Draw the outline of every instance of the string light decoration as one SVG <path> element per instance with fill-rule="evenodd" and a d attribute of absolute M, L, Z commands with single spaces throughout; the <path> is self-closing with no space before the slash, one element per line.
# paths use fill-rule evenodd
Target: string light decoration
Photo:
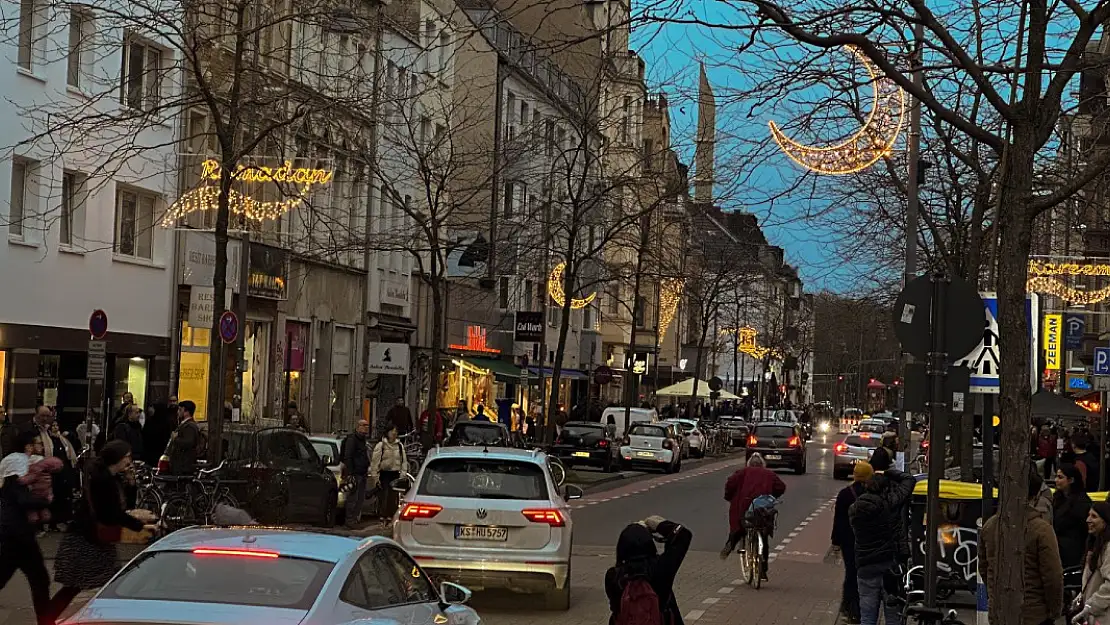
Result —
<path fill-rule="evenodd" d="M 1089 291 L 1082 291 L 1069 286 L 1052 277 L 1042 276 L 1030 278 L 1027 282 L 1027 291 L 1051 295 L 1061 298 L 1067 303 L 1081 305 L 1096 304 L 1110 299 L 1110 287 Z"/>
<path fill-rule="evenodd" d="M 1034 276 L 1056 276 L 1060 275 L 1081 276 L 1110 276 L 1110 264 L 1053 263 L 1037 261 L 1029 261 L 1029 273 Z"/>
<path fill-rule="evenodd" d="M 660 284 L 659 318 L 659 340 L 662 341 L 670 324 L 672 323 L 676 315 L 684 286 L 684 280 L 677 278 L 663 279 Z"/>
<path fill-rule="evenodd" d="M 566 299 L 563 284 L 563 279 L 565 268 L 565 263 L 559 263 L 553 269 L 549 277 L 548 286 L 548 292 L 553 301 L 561 307 L 565 306 Z M 570 304 L 570 309 L 579 309 L 584 308 L 590 304 L 596 297 L 597 293 L 593 292 L 583 299 L 572 298 Z"/>
<path fill-rule="evenodd" d="M 263 166 L 239 165 L 231 179 L 248 184 L 279 183 L 296 185 L 297 193 L 285 199 L 261 201 L 234 189 L 229 190 L 228 199 L 229 209 L 231 213 L 256 222 L 276 219 L 301 205 L 312 187 L 329 183 L 335 175 L 333 171 L 324 169 L 294 168 L 290 161 L 285 161 L 282 166 L 275 168 Z M 203 185 L 185 192 L 167 211 L 160 222 L 163 227 L 171 227 L 184 217 L 194 212 L 215 211 L 218 207 L 220 187 L 209 183 L 220 180 L 220 167 L 217 161 L 209 159 L 202 163 L 201 179 L 205 181 Z"/>
<path fill-rule="evenodd" d="M 802 167 L 818 173 L 832 175 L 845 175 L 859 172 L 871 166 L 883 157 L 889 156 L 902 129 L 905 113 L 905 93 L 893 81 L 880 75 L 879 71 L 856 46 L 846 46 L 847 51 L 860 61 L 868 73 L 872 90 L 872 105 L 869 115 L 860 129 L 845 140 L 833 146 L 818 147 L 802 144 L 786 136 L 774 121 L 769 122 L 771 135 L 782 151 L 793 161 Z"/>
<path fill-rule="evenodd" d="M 774 358 L 782 359 L 782 352 L 777 349 L 760 346 L 755 339 L 758 333 L 755 328 L 748 326 L 744 326 L 737 329 L 730 327 L 719 329 L 719 334 L 736 334 L 738 338 L 737 345 L 737 351 L 759 359 L 769 355 Z"/>

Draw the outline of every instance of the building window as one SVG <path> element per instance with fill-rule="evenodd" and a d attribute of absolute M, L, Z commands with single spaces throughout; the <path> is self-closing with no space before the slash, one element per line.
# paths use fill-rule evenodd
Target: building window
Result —
<path fill-rule="evenodd" d="M 523 295 L 522 310 L 532 310 L 533 304 L 532 298 L 533 298 L 533 280 L 526 280 L 524 284 Z"/>
<path fill-rule="evenodd" d="M 514 215 L 514 202 L 516 183 L 512 182 L 506 182 L 504 187 L 503 208 L 503 217 L 510 220 Z"/>
<path fill-rule="evenodd" d="M 498 305 L 500 309 L 504 310 L 509 307 L 509 278 L 504 276 L 499 278 L 498 289 Z"/>
<path fill-rule="evenodd" d="M 115 241 L 114 250 L 116 254 L 153 260 L 153 229 L 156 198 L 151 194 L 120 188 L 116 193 L 115 224 Z"/>
<path fill-rule="evenodd" d="M 448 66 L 448 62 L 451 46 L 449 35 L 445 32 L 441 32 L 439 38 L 440 39 L 439 46 L 439 69 L 441 72 L 445 72 Z"/>
<path fill-rule="evenodd" d="M 583 330 L 594 330 L 593 315 L 593 311 L 592 306 L 588 305 L 583 309 Z"/>
<path fill-rule="evenodd" d="M 25 231 L 25 223 L 33 211 L 33 197 L 30 192 L 32 188 L 32 176 L 37 169 L 37 163 L 25 159 L 17 158 L 12 161 L 11 180 L 11 190 L 8 225 L 10 238 L 23 239 Z"/>
<path fill-rule="evenodd" d="M 129 36 L 124 39 L 122 59 L 121 104 L 133 109 L 151 111 L 160 104 L 161 88 L 161 77 L 163 66 L 163 50 L 135 38 Z"/>
<path fill-rule="evenodd" d="M 515 128 L 514 119 L 516 111 L 516 97 L 511 91 L 507 95 L 507 102 L 505 111 L 506 125 L 506 140 L 511 143 L 515 138 Z"/>
<path fill-rule="evenodd" d="M 87 194 L 86 185 L 87 177 L 76 172 L 64 171 L 62 179 L 60 222 L 60 243 L 64 245 L 74 245 L 83 235 L 86 198 Z"/>
<path fill-rule="evenodd" d="M 91 25 L 92 21 L 90 15 L 82 10 L 71 7 L 68 39 L 67 76 L 67 84 L 78 88 L 82 86 L 82 76 L 88 42 L 92 31 Z"/>
<path fill-rule="evenodd" d="M 609 314 L 616 314 L 619 312 L 620 294 L 620 289 L 618 284 L 612 284 L 609 290 Z"/>
<path fill-rule="evenodd" d="M 426 65 L 425 70 L 428 72 L 433 72 L 437 69 L 433 61 L 432 49 L 438 40 L 436 31 L 436 27 L 433 21 L 427 20 L 425 24 L 425 46 L 427 50 L 426 59 Z"/>
<path fill-rule="evenodd" d="M 44 40 L 41 33 L 44 23 L 41 4 L 36 0 L 20 0 L 18 55 L 17 60 L 18 66 L 27 70 L 31 70 L 36 59 L 41 59 L 42 53 L 41 47 Z"/>
<path fill-rule="evenodd" d="M 638 296 L 635 300 L 634 317 L 634 322 L 638 328 L 643 328 L 645 323 L 645 314 L 646 308 L 644 298 Z"/>
<path fill-rule="evenodd" d="M 545 123 L 544 135 L 545 147 L 546 156 L 553 156 L 555 144 L 555 121 L 548 119 Z"/>
<path fill-rule="evenodd" d="M 631 112 L 632 98 L 626 95 L 623 99 L 621 118 L 620 137 L 620 141 L 623 143 L 628 143 L 630 139 L 630 132 Z"/>

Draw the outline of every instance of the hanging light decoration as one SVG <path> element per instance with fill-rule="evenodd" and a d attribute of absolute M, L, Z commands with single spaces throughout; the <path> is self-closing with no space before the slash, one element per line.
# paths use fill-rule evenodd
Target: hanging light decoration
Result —
<path fill-rule="evenodd" d="M 1030 278 L 1027 282 L 1027 291 L 1051 295 L 1061 298 L 1068 304 L 1086 305 L 1099 303 L 1110 299 L 1110 287 L 1089 291 L 1078 290 L 1065 284 L 1054 278 L 1042 276 Z"/>
<path fill-rule="evenodd" d="M 684 280 L 677 278 L 669 278 L 661 281 L 660 286 L 660 297 L 659 306 L 660 310 L 659 331 L 659 340 L 662 341 L 670 324 L 672 323 L 677 313 L 684 285 Z"/>
<path fill-rule="evenodd" d="M 548 292 L 553 301 L 561 307 L 565 306 L 566 298 L 563 285 L 564 279 L 565 263 L 559 263 L 553 269 L 549 277 L 548 286 Z M 596 292 L 593 292 L 583 299 L 572 298 L 570 304 L 570 309 L 579 309 L 584 308 L 590 304 L 596 297 Z"/>

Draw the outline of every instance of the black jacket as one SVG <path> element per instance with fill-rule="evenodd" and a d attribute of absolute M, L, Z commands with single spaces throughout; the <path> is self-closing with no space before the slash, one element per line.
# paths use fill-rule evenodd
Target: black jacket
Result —
<path fill-rule="evenodd" d="M 623 590 L 620 581 L 623 576 L 631 572 L 641 573 L 645 575 L 660 601 L 660 607 L 666 625 L 683 625 L 682 617 L 673 592 L 674 581 L 692 541 L 692 533 L 684 527 L 670 521 L 665 521 L 657 527 L 657 533 L 666 538 L 662 554 L 609 568 L 605 574 L 604 585 L 611 612 L 610 625 L 614 624 L 619 613 Z M 618 542 L 618 558 L 621 558 L 621 552 L 630 548 L 655 553 L 655 545 L 649 533 L 645 529 L 644 534 L 647 538 L 646 544 L 632 545 L 623 545 Z M 626 537 L 622 532 L 622 540 Z"/>
<path fill-rule="evenodd" d="M 1065 569 L 1082 565 L 1085 553 L 1088 536 L 1086 521 L 1092 503 L 1086 492 L 1081 492 L 1070 496 L 1058 490 L 1053 497 L 1053 528 L 1056 535 L 1062 564 Z"/>
<path fill-rule="evenodd" d="M 864 484 L 855 482 L 840 491 L 836 499 L 834 510 L 834 518 L 831 536 L 831 544 L 840 548 L 845 553 L 854 553 L 855 545 L 855 540 L 849 517 L 849 509 L 860 497 L 865 491 Z"/>
<path fill-rule="evenodd" d="M 876 475 L 873 479 L 877 482 L 868 486 L 867 490 L 849 509 L 849 518 L 855 541 L 856 567 L 861 568 L 872 565 L 891 566 L 901 559 L 909 555 L 908 537 L 906 533 L 906 520 L 901 518 L 916 483 L 913 475 L 889 469 L 884 475 Z"/>
<path fill-rule="evenodd" d="M 19 433 L 19 428 L 10 422 L 6 421 L 0 424 L 0 459 L 18 450 L 15 449 Z"/>
<path fill-rule="evenodd" d="M 370 468 L 370 458 L 368 450 L 366 437 L 356 433 L 351 433 L 344 439 L 342 453 L 342 460 L 346 474 L 354 476 L 366 476 Z"/>
<path fill-rule="evenodd" d="M 29 538 L 34 539 L 36 528 L 28 521 L 28 511 L 46 509 L 50 504 L 44 499 L 39 499 L 32 494 L 28 487 L 20 483 L 18 476 L 12 475 L 5 479 L 0 487 L 0 537 L 7 538 Z"/>
<path fill-rule="evenodd" d="M 1099 487 L 1100 471 L 1099 457 L 1090 450 L 1086 450 L 1085 452 L 1076 456 L 1075 461 L 1075 465 L 1083 464 L 1084 482 L 1086 486 L 1086 493 L 1097 492 Z"/>
<path fill-rule="evenodd" d="M 132 422 L 127 418 L 117 424 L 109 440 L 122 440 L 129 444 L 133 459 L 140 460 L 144 458 L 144 449 L 143 426 L 138 421 Z"/>
<path fill-rule="evenodd" d="M 82 501 L 75 505 L 74 521 L 69 528 L 71 532 L 80 533 L 91 541 L 97 542 L 96 528 L 98 524 L 114 527 L 123 527 L 137 532 L 143 530 L 143 523 L 126 512 L 122 481 L 105 469 L 94 469 L 90 474 L 87 490 L 82 496 Z"/>
<path fill-rule="evenodd" d="M 170 474 L 178 476 L 186 476 L 195 474 L 200 444 L 201 435 L 198 424 L 191 419 L 180 424 L 177 428 L 169 454 Z"/>
<path fill-rule="evenodd" d="M 177 415 L 171 412 L 169 408 L 163 405 L 156 405 L 153 415 L 148 416 L 145 424 L 142 428 L 143 442 L 143 454 L 141 459 L 151 467 L 156 466 L 161 456 L 166 450 L 174 429 L 174 421 Z"/>

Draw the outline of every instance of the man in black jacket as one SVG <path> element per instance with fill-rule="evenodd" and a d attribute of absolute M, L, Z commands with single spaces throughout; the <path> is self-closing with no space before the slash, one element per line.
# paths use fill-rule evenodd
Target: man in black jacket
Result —
<path fill-rule="evenodd" d="M 201 442 L 201 436 L 199 428 L 194 419 L 196 408 L 195 402 L 187 400 L 180 402 L 178 410 L 180 422 L 173 436 L 169 454 L 170 474 L 177 476 L 190 476 L 195 474 Z"/>
<path fill-rule="evenodd" d="M 144 456 L 144 448 L 143 427 L 140 419 L 142 408 L 134 404 L 129 404 L 126 409 L 123 419 L 118 422 L 109 440 L 119 439 L 128 442 L 133 458 L 141 460 Z"/>
<path fill-rule="evenodd" d="M 33 605 L 40 625 L 52 623 L 50 607 L 50 578 L 45 565 L 44 558 L 36 538 L 36 527 L 29 521 L 28 512 L 41 510 L 49 507 L 49 502 L 35 497 L 26 485 L 19 483 L 19 478 L 26 474 L 29 459 L 21 456 L 44 455 L 42 439 L 34 429 L 20 432 L 16 442 L 17 450 L 0 461 L 0 539 L 0 589 L 1 591 L 17 570 L 22 570 L 30 587 Z"/>
<path fill-rule="evenodd" d="M 916 481 L 912 475 L 889 468 L 883 475 L 875 475 L 868 484 L 867 489 L 849 509 L 849 517 L 854 537 L 861 616 L 861 625 L 877 625 L 881 605 L 885 607 L 886 625 L 902 625 L 901 611 L 895 606 L 886 605 L 887 588 L 898 588 L 898 571 L 905 523 L 899 516 L 912 494 Z"/>
<path fill-rule="evenodd" d="M 873 477 L 873 468 L 868 462 L 862 461 L 853 466 L 853 483 L 840 491 L 835 502 L 833 526 L 831 536 L 831 544 L 841 550 L 845 571 L 842 593 L 841 611 L 849 624 L 859 623 L 860 618 L 859 597 L 857 582 L 857 574 L 855 538 L 852 529 L 849 514 L 850 507 L 865 493 L 868 484 Z"/>
<path fill-rule="evenodd" d="M 353 486 L 347 493 L 345 504 L 345 525 L 352 530 L 360 520 L 363 506 L 366 498 L 367 478 L 371 463 L 367 443 L 367 438 L 370 426 L 368 421 L 360 419 L 355 430 L 344 439 L 342 447 L 342 474 L 344 482 L 350 482 Z"/>

